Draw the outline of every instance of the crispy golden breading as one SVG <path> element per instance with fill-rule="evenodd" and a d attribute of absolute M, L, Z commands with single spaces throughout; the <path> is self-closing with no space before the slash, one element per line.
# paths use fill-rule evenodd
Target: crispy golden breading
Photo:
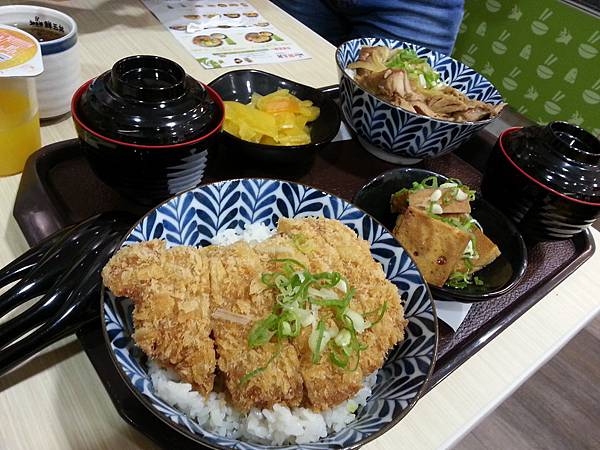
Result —
<path fill-rule="evenodd" d="M 362 314 L 379 310 L 387 301 L 387 310 L 380 322 L 360 334 L 359 340 L 367 345 L 367 349 L 362 352 L 360 362 L 361 371 L 344 372 L 329 362 L 328 350 L 324 353 L 320 364 L 314 365 L 310 360 L 310 352 L 306 344 L 307 336 L 295 342 L 301 356 L 303 376 L 309 402 L 313 408 L 319 410 L 329 408 L 354 395 L 362 386 L 363 378 L 382 366 L 388 351 L 398 342 L 403 339 L 404 331 L 407 322 L 404 318 L 397 288 L 387 279 L 380 265 L 372 258 L 368 242 L 358 238 L 355 232 L 340 222 L 332 220 L 311 218 L 302 220 L 279 219 L 278 232 L 290 235 L 300 235 L 306 238 L 306 247 L 311 250 L 309 254 L 311 272 L 328 271 L 337 271 L 344 275 L 356 292 L 350 304 L 352 309 Z M 377 313 L 365 318 L 376 320 Z"/>
<path fill-rule="evenodd" d="M 234 407 L 245 412 L 253 407 L 269 408 L 278 403 L 293 407 L 302 405 L 318 411 L 332 407 L 353 396 L 361 388 L 365 376 L 382 366 L 387 352 L 402 339 L 406 324 L 397 288 L 387 280 L 381 266 L 371 257 L 369 244 L 340 222 L 326 219 L 280 219 L 277 235 L 254 246 L 241 242 L 222 247 L 212 246 L 201 249 L 182 247 L 167 250 L 161 241 L 152 241 L 124 248 L 115 255 L 103 271 L 104 282 L 116 295 L 129 296 L 134 302 L 135 340 L 148 356 L 176 370 L 184 381 L 191 382 L 203 395 L 211 391 L 215 369 L 219 370 Z M 366 320 L 375 320 L 385 302 L 388 308 L 381 321 L 357 336 L 369 347 L 361 353 L 357 371 L 345 370 L 331 363 L 329 347 L 323 350 L 318 363 L 313 363 L 308 341 L 313 327 L 304 327 L 299 337 L 279 342 L 273 341 L 256 348 L 249 348 L 249 334 L 256 323 L 270 315 L 275 305 L 277 292 L 260 281 L 262 274 L 280 270 L 283 264 L 274 259 L 291 258 L 301 263 L 312 273 L 339 272 L 356 291 L 349 307 L 364 315 Z M 329 329 L 337 328 L 333 309 L 321 307 L 318 314 Z"/>
<path fill-rule="evenodd" d="M 277 344 L 272 343 L 253 349 L 248 348 L 248 335 L 254 323 L 270 314 L 275 298 L 273 292 L 265 287 L 260 281 L 261 274 L 269 270 L 268 263 L 251 246 L 244 242 L 239 242 L 227 247 L 213 248 L 210 254 L 211 311 L 219 309 L 244 317 L 252 319 L 244 325 L 222 320 L 213 320 L 213 334 L 218 355 L 217 366 L 225 376 L 225 382 L 234 405 L 241 411 L 248 411 L 251 407 L 270 408 L 277 403 L 286 404 L 291 407 L 300 405 L 303 397 L 302 379 L 299 373 L 299 363 L 296 349 L 288 342 L 281 342 L 281 353 L 268 365 L 269 360 L 277 350 Z M 239 383 L 245 375 L 257 369 L 266 366 L 265 370 L 250 379 L 244 384 Z"/>
<path fill-rule="evenodd" d="M 104 283 L 116 296 L 128 296 L 135 304 L 133 316 L 135 329 L 134 340 L 148 356 L 177 371 L 183 380 L 193 384 L 200 393 L 207 394 L 213 390 L 215 362 L 214 344 L 210 336 L 211 324 L 209 312 L 209 283 L 206 259 L 203 252 L 191 247 L 177 247 L 167 250 L 163 241 L 156 240 L 125 247 L 111 259 L 102 272 Z"/>

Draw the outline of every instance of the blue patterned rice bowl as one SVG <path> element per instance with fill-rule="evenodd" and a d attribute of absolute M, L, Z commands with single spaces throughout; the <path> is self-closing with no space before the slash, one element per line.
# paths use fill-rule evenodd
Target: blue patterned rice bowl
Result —
<path fill-rule="evenodd" d="M 281 448 L 323 450 L 333 448 L 354 448 L 377 437 L 397 423 L 418 400 L 432 371 L 437 347 L 437 326 L 432 298 L 425 282 L 408 254 L 384 227 L 367 214 L 342 199 L 316 189 L 291 182 L 265 179 L 238 179 L 200 186 L 179 195 L 162 204 L 142 218 L 126 236 L 122 246 L 153 239 L 164 239 L 169 247 L 178 245 L 209 246 L 216 235 L 230 229 L 240 232 L 250 225 L 261 223 L 274 229 L 279 218 L 324 217 L 341 221 L 370 243 L 373 258 L 381 264 L 388 279 L 397 286 L 404 301 L 405 317 L 409 322 L 404 340 L 390 353 L 384 366 L 378 371 L 376 383 L 366 405 L 357 411 L 356 419 L 340 431 L 311 444 L 289 445 Z M 211 448 L 244 450 L 271 449 L 275 447 L 220 436 L 205 430 L 180 410 L 158 397 L 154 391 L 146 359 L 133 340 L 132 307 L 128 299 L 116 298 L 103 287 L 104 308 L 103 322 L 112 357 L 122 377 L 136 396 L 155 414 L 160 415 L 187 440 Z"/>
<path fill-rule="evenodd" d="M 502 97 L 491 82 L 469 67 L 444 54 L 413 44 L 389 39 L 371 38 L 362 38 L 348 41 L 339 46 L 336 52 L 336 59 L 339 78 L 341 107 L 344 119 L 357 135 L 362 145 L 377 157 L 393 163 L 402 164 L 414 164 L 423 159 L 432 158 L 451 152 L 467 140 L 476 132 L 489 124 L 495 118 L 474 122 L 459 123 L 435 119 L 410 112 L 378 98 L 361 88 L 353 78 L 352 70 L 346 68 L 349 64 L 358 60 L 361 47 L 366 46 L 386 46 L 390 48 L 407 48 L 415 50 L 418 55 L 427 59 L 431 66 L 439 73 L 443 82 L 459 90 L 469 97 L 495 105 L 502 102 Z"/>

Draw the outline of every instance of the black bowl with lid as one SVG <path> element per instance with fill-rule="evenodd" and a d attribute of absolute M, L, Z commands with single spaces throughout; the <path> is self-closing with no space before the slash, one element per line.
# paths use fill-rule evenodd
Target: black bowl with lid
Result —
<path fill-rule="evenodd" d="M 140 203 L 153 204 L 192 187 L 200 182 L 205 170 L 210 151 L 216 147 L 216 142 L 224 117 L 224 107 L 221 99 L 215 91 L 187 75 L 181 66 L 172 61 L 158 56 L 139 55 L 125 58 L 115 63 L 112 69 L 89 81 L 79 88 L 72 99 L 72 114 L 83 151 L 92 168 L 99 178 L 124 196 Z"/>
<path fill-rule="evenodd" d="M 563 122 L 552 122 L 546 126 L 534 126 L 523 128 L 512 128 L 504 131 L 499 138 L 489 160 L 482 182 L 482 195 L 514 220 L 527 242 L 568 239 L 589 226 L 600 216 L 600 141 L 582 128 Z"/>

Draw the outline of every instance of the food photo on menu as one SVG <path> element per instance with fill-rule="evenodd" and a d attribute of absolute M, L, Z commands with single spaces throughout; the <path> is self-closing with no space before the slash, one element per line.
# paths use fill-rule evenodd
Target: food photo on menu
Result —
<path fill-rule="evenodd" d="M 0 5 L 0 370 L 0 447 L 14 449 L 144 448 L 278 449 L 517 448 L 595 448 L 598 442 L 600 363 L 597 353 L 600 303 L 596 244 L 600 227 L 600 81 L 597 69 L 600 47 L 600 7 L 595 1 L 455 1 L 121 0 L 65 1 Z"/>

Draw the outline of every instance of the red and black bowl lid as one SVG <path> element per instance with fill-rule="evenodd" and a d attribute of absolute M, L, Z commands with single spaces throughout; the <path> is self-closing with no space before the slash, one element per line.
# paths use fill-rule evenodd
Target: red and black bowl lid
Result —
<path fill-rule="evenodd" d="M 515 168 L 531 181 L 543 188 L 570 201 L 600 207 L 600 141 L 591 134 L 579 127 L 565 122 L 556 121 L 544 126 L 533 126 L 522 128 L 513 128 L 505 130 L 500 137 L 499 146 L 502 153 Z"/>
<path fill-rule="evenodd" d="M 182 67 L 170 60 L 158 56 L 138 55 L 119 60 L 112 68 L 81 88 L 74 98 L 73 106 L 74 118 L 91 131 L 103 137 L 124 143 L 148 146 L 169 146 L 193 141 L 214 131 L 223 120 L 223 108 L 217 94 L 185 73 Z"/>

